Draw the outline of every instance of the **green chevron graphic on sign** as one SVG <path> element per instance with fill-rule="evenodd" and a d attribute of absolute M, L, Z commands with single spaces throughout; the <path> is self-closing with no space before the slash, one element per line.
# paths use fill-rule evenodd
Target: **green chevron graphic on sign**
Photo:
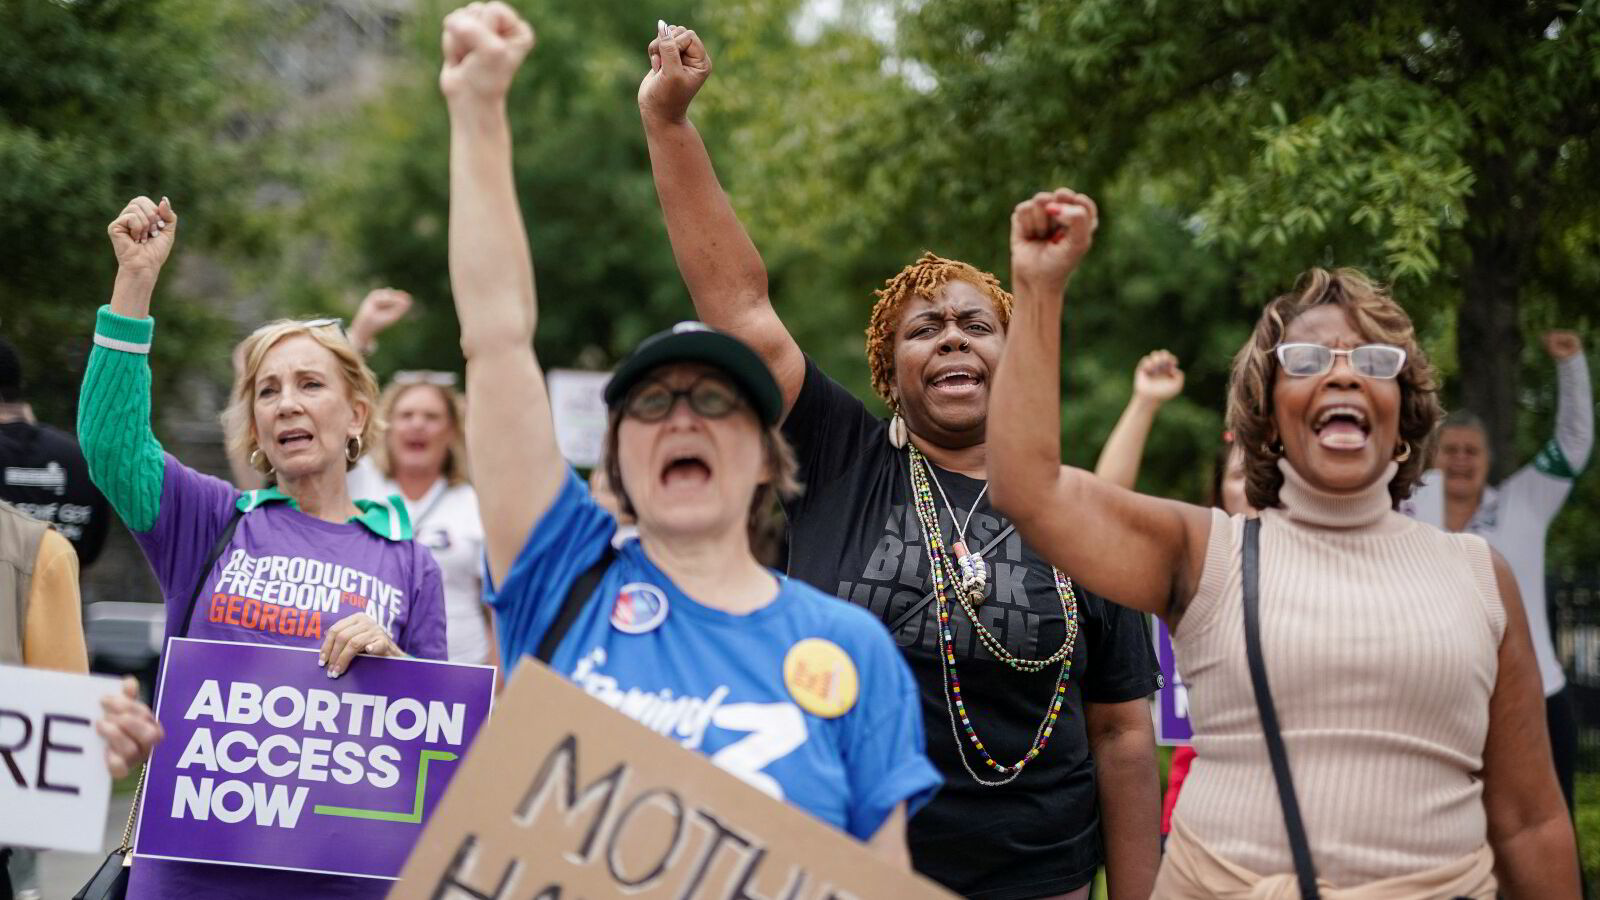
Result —
<path fill-rule="evenodd" d="M 417 778 L 413 811 L 408 813 L 362 809 L 317 804 L 313 808 L 313 812 L 317 814 L 372 820 L 408 823 L 421 823 L 427 780 L 427 771 L 431 760 L 450 761 L 458 758 L 457 754 L 445 751 L 426 750 L 422 752 Z"/>

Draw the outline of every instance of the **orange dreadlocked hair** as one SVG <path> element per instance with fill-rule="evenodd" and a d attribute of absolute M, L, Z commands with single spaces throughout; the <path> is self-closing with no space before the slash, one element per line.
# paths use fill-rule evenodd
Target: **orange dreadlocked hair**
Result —
<path fill-rule="evenodd" d="M 989 297 L 993 303 L 1002 327 L 1008 327 L 1013 305 L 1013 297 L 1002 288 L 995 276 L 966 263 L 941 257 L 927 250 L 920 258 L 886 281 L 884 288 L 874 292 L 877 298 L 869 319 L 866 350 L 873 387 L 887 405 L 892 407 L 893 355 L 896 328 L 906 301 L 917 296 L 931 299 L 951 280 L 965 281 Z"/>

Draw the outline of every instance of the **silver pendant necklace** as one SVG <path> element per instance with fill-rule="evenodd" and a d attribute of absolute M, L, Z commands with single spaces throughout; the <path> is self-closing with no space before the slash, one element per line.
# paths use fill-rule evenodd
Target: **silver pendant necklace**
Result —
<path fill-rule="evenodd" d="M 956 558 L 960 581 L 959 588 L 974 608 L 984 601 L 988 575 L 987 563 L 982 557 L 969 551 L 966 541 L 966 531 L 978 505 L 986 494 L 988 486 L 986 482 L 971 506 L 964 522 L 957 526 L 956 540 L 950 548 Z M 955 508 L 951 504 L 931 464 L 925 468 L 950 513 L 955 527 Z"/>

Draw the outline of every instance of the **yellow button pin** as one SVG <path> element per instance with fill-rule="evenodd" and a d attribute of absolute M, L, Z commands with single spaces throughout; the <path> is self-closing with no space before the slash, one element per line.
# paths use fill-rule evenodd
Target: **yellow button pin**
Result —
<path fill-rule="evenodd" d="M 859 684 L 857 671 L 849 655 L 836 643 L 820 638 L 808 638 L 795 643 L 786 655 L 783 666 L 785 684 L 794 701 L 806 711 L 823 718 L 838 718 L 853 708 L 858 696 Z"/>

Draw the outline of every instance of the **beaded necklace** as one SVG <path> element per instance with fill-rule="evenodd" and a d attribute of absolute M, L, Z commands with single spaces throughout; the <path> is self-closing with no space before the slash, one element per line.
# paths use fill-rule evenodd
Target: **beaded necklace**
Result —
<path fill-rule="evenodd" d="M 1047 711 L 1026 754 L 1012 766 L 998 763 L 990 756 L 967 714 L 956 665 L 946 584 L 960 584 L 959 570 L 950 559 L 939 528 L 930 480 L 938 484 L 930 463 L 913 445 L 907 445 L 908 463 L 916 513 L 924 535 L 934 587 L 936 613 L 944 646 L 941 661 L 948 712 L 962 765 L 976 782 L 984 786 L 1003 786 L 1018 777 L 1027 764 L 1039 756 L 1048 743 L 1063 704 L 1072 661 L 1072 653 L 1079 626 L 1076 597 L 1070 579 L 1053 567 L 1054 582 L 1061 602 L 1065 633 L 1062 648 L 1044 660 L 1021 659 L 1007 651 L 979 620 L 973 604 L 961 589 L 954 593 L 984 646 L 1000 661 L 1018 671 L 1036 673 L 1059 661 L 1061 668 Z M 967 739 L 988 767 L 1006 778 L 996 781 L 985 780 L 969 765 L 957 727 L 958 719 Z"/>

